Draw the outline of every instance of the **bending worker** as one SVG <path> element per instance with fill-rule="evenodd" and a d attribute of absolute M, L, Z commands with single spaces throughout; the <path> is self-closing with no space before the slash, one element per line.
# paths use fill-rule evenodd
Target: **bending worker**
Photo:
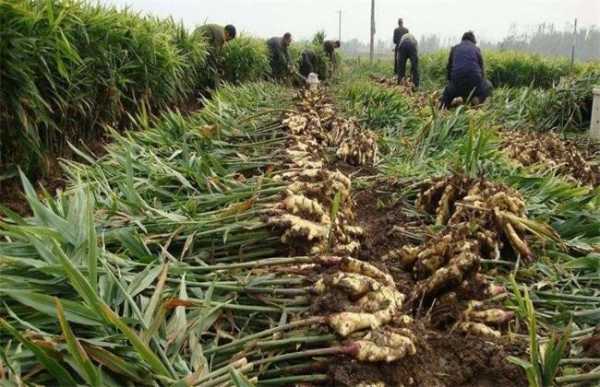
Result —
<path fill-rule="evenodd" d="M 222 55 L 222 50 L 226 42 L 235 39 L 236 35 L 236 28 L 232 25 L 228 25 L 224 27 L 216 24 L 205 24 L 196 29 L 195 34 L 201 35 L 208 44 L 208 54 L 207 61 L 209 69 L 213 74 L 214 87 L 216 87 L 219 83 L 222 70 L 222 65 L 221 61 Z"/>
<path fill-rule="evenodd" d="M 474 104 L 483 103 L 491 94 L 493 88 L 491 82 L 485 79 L 484 64 L 480 49 L 476 45 L 476 40 L 473 32 L 469 31 L 463 35 L 461 43 L 453 47 L 450 52 L 447 68 L 447 74 L 448 84 L 444 90 L 440 105 L 445 108 L 450 106 L 454 98 L 458 97 L 462 97 L 465 103 L 470 96 Z"/>
<path fill-rule="evenodd" d="M 323 43 L 323 47 L 325 52 L 331 63 L 332 67 L 332 73 L 336 71 L 337 67 L 337 59 L 335 53 L 336 48 L 340 48 L 341 44 L 339 40 L 334 41 L 330 40 L 328 40 Z"/>
<path fill-rule="evenodd" d="M 411 68 L 411 79 L 416 89 L 419 85 L 419 74 L 418 51 L 418 44 L 416 38 L 407 30 L 400 40 L 397 51 L 398 55 L 398 62 L 396 66 L 398 70 L 397 75 L 399 84 L 404 79 L 406 70 L 406 64 L 407 60 L 410 60 Z"/>
<path fill-rule="evenodd" d="M 302 51 L 299 62 L 299 72 L 302 76 L 306 78 L 311 72 L 317 73 L 317 56 L 313 50 L 307 48 Z"/>
<path fill-rule="evenodd" d="M 284 79 L 289 73 L 290 75 L 293 66 L 291 62 L 290 55 L 288 49 L 292 41 L 292 35 L 288 32 L 283 35 L 283 37 L 275 37 L 271 38 L 266 42 L 269 50 L 271 70 L 271 74 L 274 79 Z"/>
<path fill-rule="evenodd" d="M 398 26 L 399 27 L 394 30 L 393 38 L 393 42 L 395 46 L 395 48 L 394 53 L 395 51 L 394 60 L 394 74 L 398 74 L 398 55 L 399 47 L 401 39 L 404 34 L 408 33 L 408 29 L 406 29 L 403 25 L 403 19 L 399 17 L 398 22 Z"/>

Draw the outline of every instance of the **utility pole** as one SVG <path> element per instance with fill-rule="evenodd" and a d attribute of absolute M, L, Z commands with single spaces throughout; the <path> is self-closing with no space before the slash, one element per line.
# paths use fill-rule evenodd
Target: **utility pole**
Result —
<path fill-rule="evenodd" d="M 574 29 L 572 46 L 571 55 L 571 66 L 573 66 L 575 61 L 576 40 L 577 38 L 577 18 L 575 18 L 574 25 Z"/>
<path fill-rule="evenodd" d="M 370 61 L 372 64 L 374 57 L 374 45 L 375 25 L 375 0 L 371 0 L 371 19 L 370 40 Z"/>
<path fill-rule="evenodd" d="M 338 39 L 341 43 L 342 37 L 342 9 L 338 10 L 339 17 L 338 30 Z"/>

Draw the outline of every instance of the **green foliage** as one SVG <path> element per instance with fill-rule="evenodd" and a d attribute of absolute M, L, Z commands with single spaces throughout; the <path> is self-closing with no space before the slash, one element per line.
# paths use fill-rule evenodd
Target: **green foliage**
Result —
<path fill-rule="evenodd" d="M 600 69 L 593 69 L 587 70 L 578 75 L 573 75 L 562 80 L 558 85 L 542 95 L 541 100 L 537 102 L 537 106 L 531 109 L 531 117 L 534 121 L 537 129 L 546 130 L 557 128 L 562 130 L 567 128 L 586 129 L 589 125 L 591 115 L 593 99 L 592 90 L 594 86 L 600 84 Z"/>
<path fill-rule="evenodd" d="M 541 57 L 539 55 L 516 52 L 482 50 L 484 61 L 486 77 L 490 80 L 495 87 L 505 86 L 510 87 L 523 87 L 530 86 L 542 88 L 550 88 L 559 82 L 562 77 L 572 74 L 586 72 L 594 68 L 598 69 L 598 65 L 588 64 L 577 64 L 573 68 L 567 59 Z M 446 70 L 449 50 L 442 50 L 422 56 L 420 62 L 421 71 L 425 80 L 433 84 L 441 85 L 445 83 L 447 74 Z"/>
<path fill-rule="evenodd" d="M 352 115 L 357 117 L 367 128 L 374 129 L 395 128 L 397 134 L 404 131 L 414 129 L 418 124 L 416 117 L 410 111 L 409 100 L 397 91 L 386 87 L 380 86 L 368 80 L 357 80 L 352 82 L 348 82 L 341 86 L 338 93 L 344 109 Z"/>
<path fill-rule="evenodd" d="M 593 99 L 592 90 L 595 85 L 600 84 L 600 69 L 588 67 L 579 74 L 569 76 L 564 78 L 555 86 L 546 90 L 532 88 L 530 87 L 514 89 L 502 88 L 496 91 L 491 101 L 490 110 L 496 115 L 495 119 L 506 127 L 521 128 L 528 126 L 539 131 L 574 129 L 588 129 L 590 120 Z"/>
<path fill-rule="evenodd" d="M 223 50 L 223 56 L 222 61 L 224 68 L 224 81 L 239 84 L 237 83 L 260 80 L 270 71 L 269 64 L 268 52 L 264 41 L 259 39 L 244 36 L 240 36 L 226 44 Z"/>
<path fill-rule="evenodd" d="M 181 24 L 168 20 L 163 21 L 138 15 L 130 11 L 88 4 L 80 1 L 28 1 L 20 0 L 0 3 L 0 21 L 3 25 L 0 38 L 0 83 L 0 120 L 2 127 L 0 142 L 0 165 L 15 163 L 29 170 L 37 166 L 43 152 L 62 154 L 67 141 L 90 140 L 98 137 L 104 123 L 121 123 L 129 113 L 136 113 L 142 105 L 157 109 L 182 101 L 195 88 L 205 55 L 204 45 L 192 40 Z"/>
<path fill-rule="evenodd" d="M 463 142 L 459 150 L 461 164 L 460 167 L 468 175 L 472 177 L 477 176 L 478 172 L 483 169 L 483 165 L 487 159 L 488 160 L 495 156 L 495 153 L 494 134 L 491 130 L 481 129 L 481 122 L 473 120 L 470 123 L 466 141 Z"/>
<path fill-rule="evenodd" d="M 568 75 L 571 71 L 571 67 L 569 61 L 562 59 L 555 59 L 547 58 L 537 55 L 514 52 L 484 52 L 484 58 L 486 69 L 486 77 L 491 81 L 494 86 L 507 86 L 514 87 L 531 85 L 535 87 L 549 88 L 559 81 L 561 77 Z"/>
<path fill-rule="evenodd" d="M 302 52 L 305 50 L 310 50 L 315 53 L 316 59 L 315 68 L 320 80 L 326 80 L 330 78 L 331 74 L 332 65 L 330 60 L 324 51 L 323 44 L 294 43 L 289 48 L 290 56 L 294 65 L 299 66 Z"/>
<path fill-rule="evenodd" d="M 217 90 L 200 111 L 185 118 L 178 112 L 166 112 L 159 118 L 145 116 L 137 119 L 145 128 L 123 134 L 113 131 L 114 138 L 105 155 L 97 161 L 86 155 L 87 162 L 66 161 L 69 189 L 53 197 L 40 198 L 27 178 L 22 174 L 26 197 L 33 213 L 26 219 L 13 214 L 0 217 L 0 363 L 3 369 L 0 384 L 16 385 L 25 379 L 32 385 L 206 385 L 211 370 L 226 383 L 230 378 L 230 352 L 214 349 L 231 340 L 213 340 L 216 326 L 226 323 L 221 316 L 223 306 L 239 305 L 247 322 L 236 334 L 240 337 L 272 328 L 298 307 L 278 308 L 268 300 L 255 309 L 252 299 L 243 295 L 245 286 L 280 287 L 282 283 L 268 274 L 238 281 L 238 268 L 221 278 L 206 268 L 211 256 L 225 264 L 238 262 L 242 245 L 246 262 L 276 255 L 280 241 L 262 222 L 261 207 L 278 199 L 284 186 L 260 172 L 270 167 L 287 140 L 279 122 L 282 110 L 291 104 L 290 92 L 272 83 L 250 83 L 235 87 L 227 85 Z M 258 368 L 241 366 L 231 377 L 238 386 L 251 386 L 243 375 L 254 381 Z M 194 305 L 180 306 L 174 298 L 194 301 Z M 203 354 L 211 348 L 213 353 L 208 360 Z M 178 257 L 173 262 L 165 257 L 174 254 Z M 241 296 L 231 297 L 239 288 Z M 193 381 L 208 376 L 204 381 Z"/>
<path fill-rule="evenodd" d="M 559 369 L 559 363 L 565 354 L 568 346 L 570 335 L 570 329 L 565 332 L 561 335 L 553 335 L 548 343 L 544 344 L 539 343 L 536 315 L 535 309 L 526 288 L 522 294 L 514 278 L 515 277 L 511 277 L 513 293 L 517 303 L 517 311 L 521 318 L 525 318 L 527 322 L 529 335 L 529 349 L 530 357 L 528 361 L 515 357 L 509 357 L 508 360 L 520 366 L 525 370 L 529 383 L 529 387 L 547 387 L 555 385 L 554 380 Z"/>
<path fill-rule="evenodd" d="M 325 41 L 325 39 L 326 35 L 324 30 L 323 30 L 316 32 L 312 40 L 312 45 L 322 45 Z"/>

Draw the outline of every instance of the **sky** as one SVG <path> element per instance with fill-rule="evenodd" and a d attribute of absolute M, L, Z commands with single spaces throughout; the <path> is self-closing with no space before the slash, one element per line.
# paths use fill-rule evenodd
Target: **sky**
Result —
<path fill-rule="evenodd" d="M 465 30 L 474 30 L 480 40 L 498 41 L 509 33 L 511 26 L 516 23 L 520 30 L 527 30 L 543 22 L 552 23 L 562 29 L 577 18 L 580 26 L 600 25 L 600 0 L 376 0 L 376 39 L 390 40 L 399 16 L 405 20 L 405 25 L 417 37 L 434 33 L 444 37 L 459 37 Z M 189 27 L 205 23 L 233 24 L 241 31 L 261 37 L 279 36 L 288 31 L 297 39 L 308 39 L 318 30 L 325 30 L 328 37 L 338 37 L 338 10 L 342 10 L 342 40 L 358 39 L 366 42 L 369 38 L 370 0 L 168 0 L 99 0 L 100 3 L 131 7 L 136 10 L 162 17 L 172 16 L 177 20 L 182 20 Z"/>

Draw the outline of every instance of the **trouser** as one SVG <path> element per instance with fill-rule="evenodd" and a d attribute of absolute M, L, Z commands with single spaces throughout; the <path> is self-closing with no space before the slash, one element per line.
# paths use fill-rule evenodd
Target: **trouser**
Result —
<path fill-rule="evenodd" d="M 399 45 L 397 45 L 395 46 L 394 55 L 394 74 L 397 75 L 398 73 L 398 59 L 399 49 Z"/>
<path fill-rule="evenodd" d="M 207 68 L 209 76 L 208 77 L 208 87 L 212 89 L 216 89 L 219 85 L 221 81 L 221 66 L 220 59 L 217 53 L 209 50 L 206 60 Z"/>
<path fill-rule="evenodd" d="M 418 54 L 416 45 L 410 42 L 405 42 L 401 45 L 400 45 L 397 51 L 397 73 L 399 83 L 405 76 L 406 68 L 406 64 L 407 60 L 410 60 L 411 66 L 411 76 L 413 84 L 417 87 L 419 86 L 419 73 Z"/>
<path fill-rule="evenodd" d="M 271 77 L 275 80 L 283 80 L 287 78 L 289 74 L 288 68 L 286 64 L 282 63 L 282 61 L 275 58 L 271 58 L 270 62 L 271 72 Z"/>
<path fill-rule="evenodd" d="M 479 75 L 475 75 L 471 76 L 463 77 L 451 80 L 445 88 L 440 102 L 441 102 L 442 107 L 449 107 L 455 97 L 461 97 L 466 102 L 468 98 L 475 97 L 479 100 L 479 103 L 483 103 L 487 98 L 491 96 L 493 90 L 493 86 L 489 80 L 484 79 Z"/>
<path fill-rule="evenodd" d="M 309 55 L 303 54 L 302 53 L 301 59 L 299 65 L 299 73 L 306 78 L 310 73 L 315 71 L 314 69 L 315 67 L 312 59 Z"/>

